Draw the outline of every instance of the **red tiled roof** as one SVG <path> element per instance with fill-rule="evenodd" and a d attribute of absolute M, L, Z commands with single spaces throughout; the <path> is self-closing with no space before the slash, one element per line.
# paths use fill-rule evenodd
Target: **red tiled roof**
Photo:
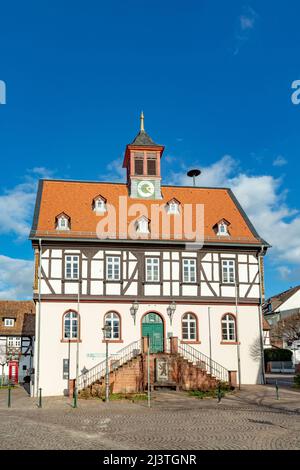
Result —
<path fill-rule="evenodd" d="M 35 305 L 33 301 L 0 301 L 0 335 L 14 335 L 33 336 L 35 333 Z M 4 327 L 4 318 L 15 318 L 15 323 L 13 327 Z"/>
<path fill-rule="evenodd" d="M 162 186 L 162 200 L 155 200 L 135 199 L 129 197 L 127 185 L 118 183 L 88 182 L 53 180 L 42 180 L 39 189 L 33 226 L 30 238 L 39 237 L 70 238 L 96 238 L 96 228 L 98 223 L 106 214 L 100 215 L 92 210 L 93 199 L 100 194 L 107 199 L 107 204 L 113 205 L 116 209 L 118 222 L 119 210 L 119 197 L 123 196 L 129 208 L 138 203 L 143 204 L 149 211 L 148 217 L 151 221 L 151 203 L 165 205 L 175 197 L 180 203 L 184 214 L 184 204 L 204 204 L 204 237 L 207 242 L 226 243 L 266 244 L 258 235 L 236 200 L 232 192 L 226 188 L 209 188 L 170 186 Z M 71 230 L 66 232 L 55 231 L 55 220 L 56 216 L 64 211 L 71 219 Z M 230 236 L 217 236 L 213 228 L 220 219 L 227 219 L 230 223 Z M 128 218 L 128 223 L 140 217 L 142 213 L 136 214 Z M 124 238 L 119 232 L 119 227 L 117 222 L 117 237 L 113 234 L 112 238 Z M 161 229 L 156 239 L 164 240 Z M 174 239 L 174 230 L 171 228 L 170 240 Z M 195 211 L 193 211 L 194 216 L 193 227 L 195 227 Z"/>

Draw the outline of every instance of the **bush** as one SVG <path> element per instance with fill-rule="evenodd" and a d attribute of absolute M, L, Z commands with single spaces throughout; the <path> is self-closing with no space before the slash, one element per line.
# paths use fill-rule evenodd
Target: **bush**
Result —
<path fill-rule="evenodd" d="M 294 378 L 295 387 L 300 388 L 300 373 L 298 373 Z"/>
<path fill-rule="evenodd" d="M 264 355 L 265 363 L 272 361 L 291 361 L 292 359 L 292 351 L 288 349 L 272 348 L 268 349 L 264 349 Z"/>

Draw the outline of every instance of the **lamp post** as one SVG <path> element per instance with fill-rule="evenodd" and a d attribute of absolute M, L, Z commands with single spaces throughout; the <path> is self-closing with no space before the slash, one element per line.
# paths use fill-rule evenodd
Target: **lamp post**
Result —
<path fill-rule="evenodd" d="M 135 300 L 130 308 L 130 312 L 132 317 L 134 321 L 134 326 L 136 323 L 136 317 L 137 311 L 139 307 L 139 305 L 137 301 L 136 302 Z"/>
<path fill-rule="evenodd" d="M 173 317 L 174 314 L 176 309 L 176 304 L 174 300 L 167 308 L 167 313 L 169 317 L 170 321 L 171 326 L 172 325 L 172 321 Z"/>
<path fill-rule="evenodd" d="M 110 334 L 112 329 L 110 325 L 106 323 L 102 329 L 103 333 L 103 337 L 106 344 L 106 365 L 105 384 L 105 400 L 108 404 L 109 400 L 109 370 L 108 351 L 108 339 L 110 338 Z"/>

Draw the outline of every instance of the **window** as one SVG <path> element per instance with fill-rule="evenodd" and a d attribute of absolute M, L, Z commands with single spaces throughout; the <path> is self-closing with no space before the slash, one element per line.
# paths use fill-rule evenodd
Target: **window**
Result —
<path fill-rule="evenodd" d="M 222 279 L 223 283 L 235 283 L 235 261 L 233 260 L 222 260 Z"/>
<path fill-rule="evenodd" d="M 227 314 L 223 316 L 221 324 L 222 324 L 222 341 L 231 341 L 235 342 L 236 340 L 236 331 L 235 318 L 232 314 Z"/>
<path fill-rule="evenodd" d="M 195 283 L 196 281 L 196 260 L 194 259 L 183 259 L 183 282 L 188 283 Z"/>
<path fill-rule="evenodd" d="M 108 256 L 106 259 L 106 274 L 107 280 L 120 280 L 120 257 L 116 256 Z"/>
<path fill-rule="evenodd" d="M 171 201 L 168 203 L 167 210 L 168 214 L 179 214 L 179 204 L 175 201 Z"/>
<path fill-rule="evenodd" d="M 4 318 L 4 326 L 7 327 L 13 327 L 15 323 L 15 319 L 11 318 Z"/>
<path fill-rule="evenodd" d="M 140 233 L 149 233 L 149 222 L 147 218 L 143 217 L 137 221 L 137 232 Z"/>
<path fill-rule="evenodd" d="M 106 212 L 106 203 L 104 199 L 101 198 L 97 198 L 94 203 L 94 207 L 96 212 Z"/>
<path fill-rule="evenodd" d="M 7 345 L 8 347 L 19 348 L 21 347 L 21 337 L 8 337 L 7 341 Z"/>
<path fill-rule="evenodd" d="M 155 282 L 159 281 L 159 258 L 146 258 L 146 281 L 151 282 Z"/>
<path fill-rule="evenodd" d="M 197 337 L 197 321 L 195 315 L 191 313 L 187 313 L 183 316 L 182 323 L 182 339 L 188 341 L 196 341 Z"/>
<path fill-rule="evenodd" d="M 143 175 L 144 170 L 143 169 L 144 160 L 143 157 L 135 157 L 134 162 L 134 171 L 135 175 Z"/>
<path fill-rule="evenodd" d="M 79 256 L 75 255 L 67 255 L 65 258 L 65 278 L 68 279 L 78 279 L 79 277 Z"/>
<path fill-rule="evenodd" d="M 67 216 L 62 215 L 57 217 L 57 224 L 56 226 L 57 230 L 69 230 L 70 228 L 69 220 Z"/>
<path fill-rule="evenodd" d="M 70 311 L 65 314 L 64 313 L 63 328 L 63 339 L 65 340 L 78 339 L 78 316 L 77 312 L 73 311 Z"/>
<path fill-rule="evenodd" d="M 147 174 L 150 175 L 156 175 L 156 158 L 148 158 L 147 161 Z"/>
<path fill-rule="evenodd" d="M 104 324 L 110 326 L 111 328 L 110 332 L 108 332 L 106 338 L 112 340 L 116 340 L 120 339 L 120 318 L 118 314 L 114 312 L 109 312 L 105 315 L 104 320 Z"/>
<path fill-rule="evenodd" d="M 218 235 L 224 236 L 222 235 L 228 235 L 228 229 L 226 224 L 224 223 L 219 223 L 218 226 Z"/>

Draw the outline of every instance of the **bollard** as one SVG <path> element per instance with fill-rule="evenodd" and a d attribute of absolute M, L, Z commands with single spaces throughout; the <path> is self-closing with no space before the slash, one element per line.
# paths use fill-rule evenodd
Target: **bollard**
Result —
<path fill-rule="evenodd" d="M 279 400 L 279 389 L 277 379 L 275 381 L 276 395 L 276 399 Z"/>
<path fill-rule="evenodd" d="M 217 395 L 218 399 L 218 403 L 222 402 L 221 401 L 222 396 L 221 389 L 221 385 L 219 382 L 218 386 Z"/>
<path fill-rule="evenodd" d="M 11 406 L 11 388 L 9 384 L 8 389 L 8 408 L 12 407 Z"/>
<path fill-rule="evenodd" d="M 39 388 L 39 398 L 38 407 L 41 408 L 42 408 L 42 388 Z"/>
<path fill-rule="evenodd" d="M 77 387 L 74 388 L 73 397 L 73 408 L 77 408 Z"/>

